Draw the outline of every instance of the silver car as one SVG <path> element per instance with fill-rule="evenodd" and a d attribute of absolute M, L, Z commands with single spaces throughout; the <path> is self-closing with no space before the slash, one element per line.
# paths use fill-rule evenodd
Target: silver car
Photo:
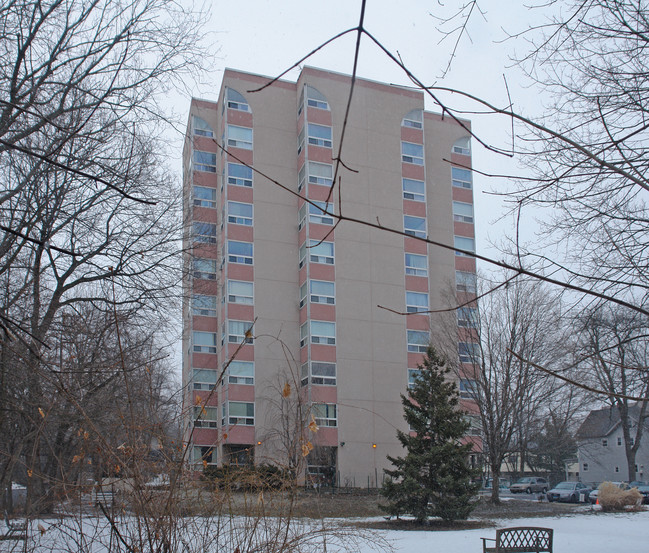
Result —
<path fill-rule="evenodd" d="M 510 493 L 546 493 L 548 489 L 548 482 L 545 478 L 537 477 L 523 477 L 510 486 Z"/>
<path fill-rule="evenodd" d="M 574 503 L 583 501 L 585 502 L 589 500 L 590 488 L 581 482 L 573 482 L 565 481 L 559 483 L 552 489 L 547 492 L 547 498 L 549 502 L 558 501 L 564 501 Z"/>

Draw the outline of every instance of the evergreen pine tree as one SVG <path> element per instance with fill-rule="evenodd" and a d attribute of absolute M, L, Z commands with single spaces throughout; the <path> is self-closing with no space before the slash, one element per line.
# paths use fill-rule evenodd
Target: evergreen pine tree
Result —
<path fill-rule="evenodd" d="M 389 503 L 382 508 L 391 515 L 412 514 L 420 524 L 431 517 L 439 517 L 445 520 L 466 519 L 474 507 L 474 498 L 479 487 L 471 481 L 477 476 L 477 471 L 469 467 L 468 460 L 472 447 L 471 443 L 462 444 L 461 440 L 469 426 L 458 406 L 459 396 L 455 383 L 446 379 L 450 369 L 433 347 L 429 346 L 414 385 L 408 392 L 407 396 L 401 395 L 405 419 L 414 434 L 398 431 L 398 438 L 407 452 L 405 457 L 387 458 L 396 468 L 384 471 L 390 478 L 385 481 L 381 493 Z"/>

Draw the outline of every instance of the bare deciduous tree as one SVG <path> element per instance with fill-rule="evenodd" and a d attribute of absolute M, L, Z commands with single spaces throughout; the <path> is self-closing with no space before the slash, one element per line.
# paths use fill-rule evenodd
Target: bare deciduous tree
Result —
<path fill-rule="evenodd" d="M 167 0 L 104 0 L 93 2 L 51 0 L 43 4 L 17 0 L 0 5 L 0 228 L 4 231 L 0 240 L 0 319 L 4 332 L 0 397 L 15 397 L 14 412 L 3 412 L 2 431 L 19 437 L 20 447 L 3 452 L 10 480 L 15 467 L 13 451 L 20 450 L 28 477 L 28 494 L 34 505 L 48 494 L 50 479 L 72 469 L 61 462 L 69 457 L 67 439 L 43 430 L 49 407 L 60 408 L 51 403 L 53 389 L 64 390 L 56 364 L 51 361 L 60 348 L 62 328 L 72 328 L 63 318 L 90 305 L 107 312 L 129 313 L 130 323 L 143 324 L 147 316 L 154 320 L 180 280 L 177 241 L 180 235 L 179 194 L 164 162 L 165 146 L 158 138 L 164 115 L 157 106 L 158 96 L 201 62 L 199 16 Z M 102 376 L 90 369 L 99 380 L 114 378 L 115 365 Z M 69 411 L 56 418 L 77 420 Z"/>
<path fill-rule="evenodd" d="M 287 470 L 296 483 L 302 476 L 306 457 L 309 452 L 309 435 L 310 409 L 305 392 L 300 386 L 300 380 L 287 358 L 290 368 L 278 373 L 276 381 L 268 387 L 269 395 L 265 398 L 269 407 L 269 418 L 264 439 L 267 448 L 272 450 L 272 462 Z"/>
<path fill-rule="evenodd" d="M 534 49 L 519 63 L 539 88 L 550 106 L 535 127 L 523 126 L 522 155 L 535 178 L 521 182 L 514 199 L 517 206 L 545 210 L 538 218 L 544 222 L 543 230 L 550 244 L 561 243 L 550 263 L 538 245 L 520 252 L 527 262 L 536 261 L 554 271 L 561 268 L 574 281 L 607 294 L 634 300 L 638 306 L 644 305 L 649 289 L 646 243 L 649 230 L 646 202 L 649 185 L 647 178 L 648 149 L 647 106 L 648 89 L 644 77 L 647 72 L 646 50 L 649 45 L 649 5 L 644 1 L 589 0 L 584 2 L 568 1 L 555 3 L 563 10 L 549 24 L 528 33 Z"/>
<path fill-rule="evenodd" d="M 557 349 L 559 338 L 557 327 L 557 315 L 552 298 L 542 285 L 527 280 L 515 279 L 508 284 L 482 296 L 470 309 L 466 322 L 459 330 L 459 362 L 456 370 L 459 378 L 464 382 L 465 394 L 476 402 L 482 427 L 483 450 L 493 481 L 491 501 L 498 504 L 501 467 L 508 455 L 514 451 L 519 453 L 521 466 L 525 465 L 525 452 L 529 435 L 543 411 L 549 396 L 556 391 L 552 380 L 532 367 L 525 359 L 545 364 L 554 364 L 559 355 Z M 446 325 L 447 349 L 458 337 L 457 327 L 454 320 L 450 328 Z M 467 299 L 462 296 L 460 304 Z"/>

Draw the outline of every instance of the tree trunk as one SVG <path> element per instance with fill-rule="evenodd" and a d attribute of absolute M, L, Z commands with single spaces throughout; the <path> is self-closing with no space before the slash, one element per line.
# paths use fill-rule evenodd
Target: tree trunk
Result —
<path fill-rule="evenodd" d="M 492 489 L 490 501 L 493 504 L 501 504 L 499 492 L 500 478 L 500 464 L 491 464 L 492 480 Z"/>
<path fill-rule="evenodd" d="M 636 454 L 636 450 L 634 447 L 630 447 L 630 444 L 625 444 L 626 448 L 627 467 L 628 471 L 628 482 L 636 480 L 636 472 L 635 468 Z"/>

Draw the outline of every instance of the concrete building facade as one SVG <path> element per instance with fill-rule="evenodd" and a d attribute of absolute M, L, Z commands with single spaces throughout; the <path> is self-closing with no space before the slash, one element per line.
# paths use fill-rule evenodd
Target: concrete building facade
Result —
<path fill-rule="evenodd" d="M 357 79 L 346 125 L 345 119 L 351 81 L 347 75 L 305 67 L 296 83 L 280 80 L 258 92 L 250 92 L 269 83 L 269 78 L 226 69 L 217 102 L 193 99 L 184 152 L 186 299 L 184 306 L 183 377 L 186 411 L 191 414 L 185 438 L 195 465 L 274 462 L 291 466 L 304 458 L 308 477 L 353 486 L 377 485 L 389 464 L 385 455 L 402 455 L 395 429 L 407 430 L 400 399 L 417 369 L 430 338 L 431 310 L 446 307 L 452 286 L 465 299 L 475 294 L 475 259 L 451 250 L 433 247 L 417 239 L 427 237 L 471 252 L 475 248 L 469 124 L 424 111 L 424 95 L 419 91 L 361 79 Z M 459 358 L 467 361 L 472 339 L 472 307 L 457 311 Z M 405 231 L 405 236 L 347 221 L 339 222 L 325 211 Z M 470 397 L 471 380 L 460 381 L 465 408 L 476 411 Z M 335 183 L 335 161 L 342 137 L 345 144 Z"/>

